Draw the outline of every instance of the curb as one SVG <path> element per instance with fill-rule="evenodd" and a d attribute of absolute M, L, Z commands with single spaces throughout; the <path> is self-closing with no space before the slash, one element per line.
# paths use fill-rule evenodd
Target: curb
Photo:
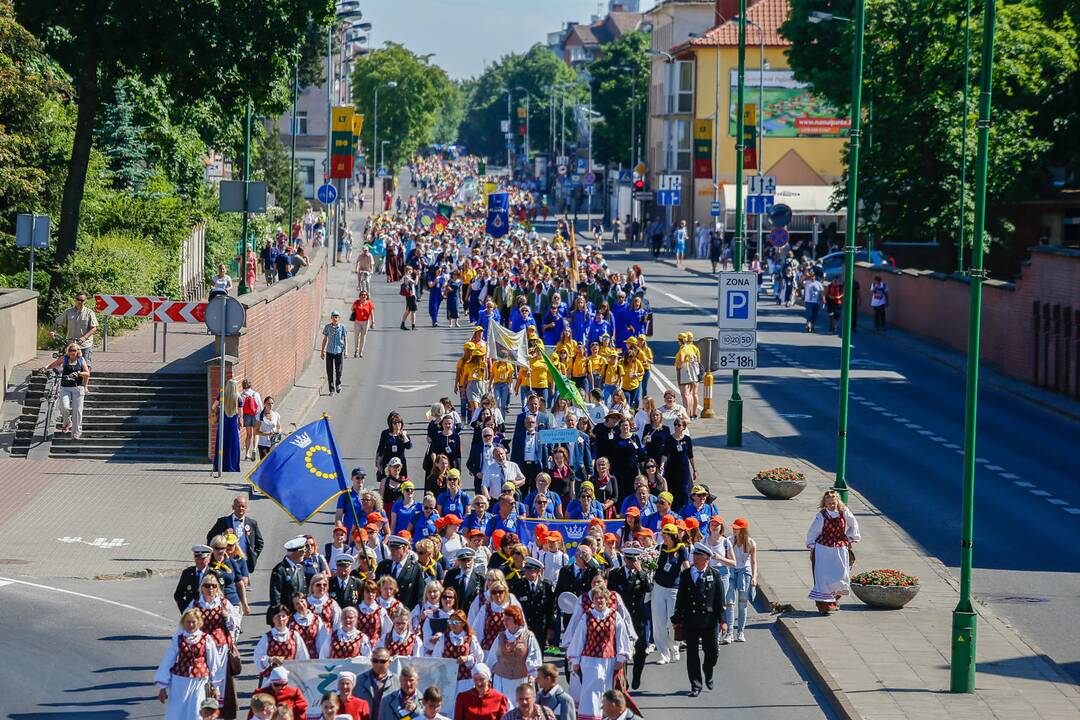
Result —
<path fill-rule="evenodd" d="M 833 676 L 825 667 L 824 663 L 813 650 L 810 643 L 798 627 L 798 619 L 779 617 L 775 624 L 780 634 L 801 662 L 807 669 L 818 688 L 825 696 L 830 706 L 837 716 L 843 720 L 863 720 L 861 716 Z"/>

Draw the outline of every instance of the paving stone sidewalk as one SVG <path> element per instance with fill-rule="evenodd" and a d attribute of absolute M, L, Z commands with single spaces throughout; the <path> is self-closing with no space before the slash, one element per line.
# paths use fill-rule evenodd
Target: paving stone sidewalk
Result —
<path fill-rule="evenodd" d="M 856 492 L 850 494 L 850 508 L 858 519 L 863 540 L 857 546 L 857 571 L 889 567 L 920 577 L 921 591 L 907 607 L 898 611 L 874 610 L 850 595 L 837 615 L 821 617 L 807 596 L 813 580 L 805 543 L 806 533 L 823 492 L 831 486 L 834 479 L 815 466 L 786 456 L 780 448 L 754 432 L 746 432 L 742 448 L 727 448 L 724 419 L 696 420 L 696 458 L 700 477 L 709 484 L 728 523 L 738 516 L 749 518 L 751 533 L 758 545 L 762 596 L 775 606 L 787 606 L 780 626 L 832 696 L 839 716 L 880 720 L 954 718 L 1080 718 L 1080 692 L 1046 656 L 988 608 L 979 605 L 976 692 L 970 695 L 950 694 L 951 613 L 958 599 L 958 582 L 940 562 L 926 555 L 907 534 Z M 807 490 L 790 501 L 771 501 L 759 495 L 750 480 L 757 471 L 778 466 L 794 467 L 807 475 Z"/>

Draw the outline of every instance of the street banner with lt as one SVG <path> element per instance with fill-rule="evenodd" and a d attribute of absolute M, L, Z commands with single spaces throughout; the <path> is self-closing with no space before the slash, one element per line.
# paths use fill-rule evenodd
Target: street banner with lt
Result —
<path fill-rule="evenodd" d="M 355 154 L 354 139 L 354 125 L 355 109 L 350 106 L 333 107 L 331 115 L 331 159 L 330 178 L 335 179 L 348 179 L 352 177 Z"/>
<path fill-rule="evenodd" d="M 750 369 L 756 368 L 757 352 L 756 324 L 757 276 L 755 272 L 720 272 L 719 277 L 717 366 L 722 370 Z"/>

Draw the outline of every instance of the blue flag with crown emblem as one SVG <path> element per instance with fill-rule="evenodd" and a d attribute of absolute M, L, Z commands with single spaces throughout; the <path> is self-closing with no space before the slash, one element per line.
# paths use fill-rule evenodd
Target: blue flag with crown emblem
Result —
<path fill-rule="evenodd" d="M 488 212 L 485 232 L 493 238 L 505 237 L 509 230 L 509 194 L 505 192 L 488 194 L 487 206 Z"/>
<path fill-rule="evenodd" d="M 297 523 L 303 524 L 348 488 L 328 417 L 323 417 L 296 430 L 274 446 L 270 451 L 247 475 L 247 480 L 255 489 L 269 498 L 280 507 Z"/>

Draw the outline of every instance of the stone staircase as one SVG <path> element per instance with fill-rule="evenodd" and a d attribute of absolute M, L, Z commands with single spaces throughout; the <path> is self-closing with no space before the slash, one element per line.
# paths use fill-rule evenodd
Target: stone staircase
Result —
<path fill-rule="evenodd" d="M 15 422 L 15 429 L 10 452 L 11 457 L 24 458 L 28 457 L 37 430 L 46 387 L 46 374 L 32 373 L 27 376 L 27 388 L 22 401 L 21 412 Z"/>
<path fill-rule="evenodd" d="M 92 376 L 84 405 L 82 438 L 76 442 L 68 435 L 60 435 L 58 418 L 49 453 L 53 458 L 95 459 L 119 461 L 201 463 L 207 462 L 208 418 L 206 400 L 206 377 L 201 374 L 186 374 L 99 372 Z"/>

